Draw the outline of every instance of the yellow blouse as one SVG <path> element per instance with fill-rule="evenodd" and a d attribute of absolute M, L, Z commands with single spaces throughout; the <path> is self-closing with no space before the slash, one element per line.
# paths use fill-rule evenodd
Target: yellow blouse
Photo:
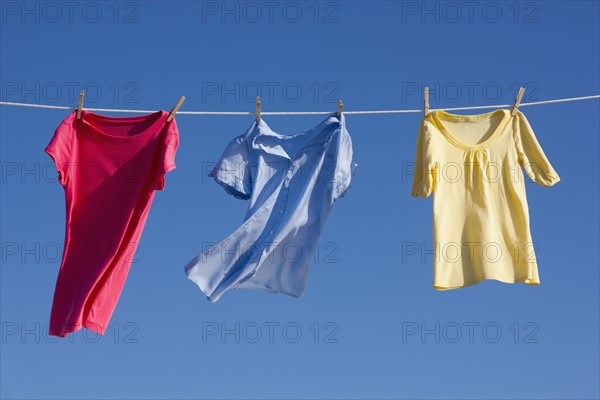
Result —
<path fill-rule="evenodd" d="M 543 186 L 551 186 L 561 180 L 546 157 L 524 115 L 518 111 L 513 117 L 508 109 L 470 116 L 455 115 L 442 111 L 433 111 L 422 119 L 417 142 L 416 159 L 411 196 L 429 197 L 433 192 L 434 248 L 434 289 L 443 290 L 464 287 L 492 279 L 508 283 L 523 283 L 534 285 L 540 284 L 530 229 L 523 168 L 532 180 Z"/>

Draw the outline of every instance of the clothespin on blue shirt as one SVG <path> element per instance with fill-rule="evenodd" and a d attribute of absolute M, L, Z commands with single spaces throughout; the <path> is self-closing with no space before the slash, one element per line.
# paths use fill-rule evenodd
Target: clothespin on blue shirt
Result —
<path fill-rule="evenodd" d="M 424 90 L 424 116 L 427 116 L 429 112 L 429 91 L 428 87 L 425 87 Z"/>
<path fill-rule="evenodd" d="M 85 92 L 84 90 L 81 90 L 80 93 L 77 110 L 77 119 L 81 119 L 81 114 L 83 107 L 83 103 Z"/>
<path fill-rule="evenodd" d="M 257 124 L 260 121 L 261 117 L 261 109 L 260 96 L 257 96 L 256 99 L 256 110 L 255 115 Z"/>
<path fill-rule="evenodd" d="M 341 118 L 343 106 L 343 103 L 341 99 L 339 101 L 338 99 L 337 115 L 338 119 Z"/>
<path fill-rule="evenodd" d="M 185 100 L 185 96 L 181 96 L 181 97 L 176 104 L 172 109 L 170 112 L 169 116 L 167 118 L 167 122 L 170 122 L 174 117 L 177 112 Z"/>
<path fill-rule="evenodd" d="M 520 87 L 514 105 L 512 109 L 511 115 L 514 116 L 518 110 L 518 108 L 519 106 L 525 91 L 525 89 L 524 87 Z"/>

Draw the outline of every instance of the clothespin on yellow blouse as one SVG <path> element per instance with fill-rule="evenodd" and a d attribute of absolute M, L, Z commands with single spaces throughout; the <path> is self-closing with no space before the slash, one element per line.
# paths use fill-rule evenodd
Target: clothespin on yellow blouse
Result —
<path fill-rule="evenodd" d="M 175 105 L 170 112 L 169 116 L 167 118 L 167 122 L 170 122 L 174 117 L 185 100 L 185 96 L 181 96 L 181 97 Z"/>
<path fill-rule="evenodd" d="M 518 110 L 518 108 L 519 106 L 525 91 L 525 89 L 524 87 L 520 87 L 512 109 L 511 115 L 514 116 Z"/>
<path fill-rule="evenodd" d="M 81 114 L 83 107 L 83 103 L 85 92 L 84 90 L 81 90 L 80 93 L 77 110 L 77 119 L 81 119 Z"/>
<path fill-rule="evenodd" d="M 429 91 L 428 87 L 425 87 L 424 90 L 424 116 L 427 116 L 429 112 Z"/>

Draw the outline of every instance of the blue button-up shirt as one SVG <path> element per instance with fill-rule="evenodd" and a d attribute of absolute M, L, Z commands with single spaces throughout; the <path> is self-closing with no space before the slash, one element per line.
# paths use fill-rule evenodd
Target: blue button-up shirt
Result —
<path fill-rule="evenodd" d="M 195 282 L 212 302 L 218 300 L 223 293 L 232 288 L 243 288 L 269 291 L 300 297 L 305 289 L 311 258 L 326 219 L 334 202 L 344 195 L 350 185 L 354 169 L 352 144 L 343 117 L 330 116 L 310 131 L 290 136 L 273 132 L 263 120 L 253 123 L 245 133 L 231 141 L 210 175 L 229 193 L 241 199 L 248 199 L 250 204 L 243 224 L 227 238 L 191 260 L 185 268 L 188 278 Z"/>

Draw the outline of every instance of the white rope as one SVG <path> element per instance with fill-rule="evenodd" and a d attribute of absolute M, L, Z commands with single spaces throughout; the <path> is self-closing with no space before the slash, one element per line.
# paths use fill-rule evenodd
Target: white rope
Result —
<path fill-rule="evenodd" d="M 600 95 L 587 96 L 547 100 L 541 101 L 520 103 L 519 107 L 549 104 L 597 99 L 600 99 Z M 354 111 L 344 111 L 344 115 L 392 114 L 413 113 L 422 113 L 423 109 L 398 109 L 396 110 L 376 110 Z M 255 112 L 215 111 L 179 111 L 176 115 L 255 115 Z M 0 105 L 50 109 L 73 110 L 73 107 L 48 105 L 27 103 L 9 102 L 0 101 Z M 445 108 L 442 110 L 449 111 L 487 109 L 508 108 L 514 106 L 511 104 L 502 104 L 500 105 L 474 106 Z M 83 108 L 87 111 L 100 112 L 131 113 L 140 113 L 145 114 L 154 112 L 158 110 L 140 110 L 118 109 L 96 108 Z M 334 112 L 329 111 L 283 112 L 270 112 L 261 112 L 261 115 L 328 115 Z M 430 110 L 435 112 L 435 109 Z"/>

